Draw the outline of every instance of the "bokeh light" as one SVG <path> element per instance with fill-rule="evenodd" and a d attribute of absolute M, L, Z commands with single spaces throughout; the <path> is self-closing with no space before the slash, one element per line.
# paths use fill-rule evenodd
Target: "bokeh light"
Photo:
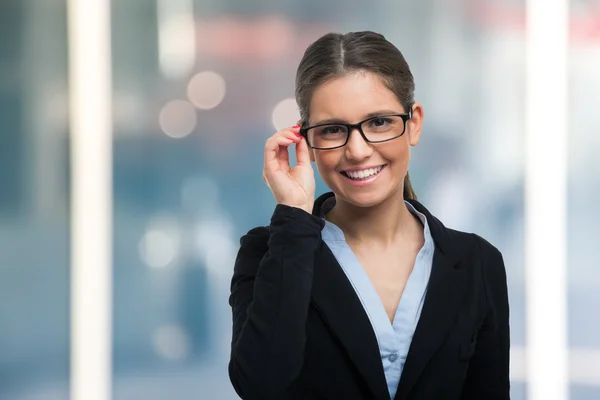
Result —
<path fill-rule="evenodd" d="M 274 108 L 272 114 L 272 121 L 273 125 L 277 131 L 287 127 L 295 125 L 300 119 L 300 113 L 296 102 L 294 98 L 288 98 L 279 102 Z"/>
<path fill-rule="evenodd" d="M 138 248 L 141 260 L 148 266 L 152 268 L 163 268 L 172 265 L 180 253 L 181 239 L 180 227 L 176 219 L 168 215 L 160 215 L 152 218 L 148 224 L 146 230 L 139 243 Z"/>
<path fill-rule="evenodd" d="M 204 71 L 195 75 L 190 81 L 187 88 L 188 99 L 199 109 L 207 110 L 217 107 L 223 100 L 226 93 L 226 86 L 225 79 L 219 74 L 213 71 Z"/>
<path fill-rule="evenodd" d="M 196 110 L 192 104 L 184 100 L 172 100 L 165 105 L 160 112 L 159 117 L 159 123 L 160 127 L 165 134 L 173 138 L 182 138 L 190 134 L 195 129 L 197 122 Z"/>
<path fill-rule="evenodd" d="M 189 336 L 182 326 L 176 325 L 166 325 L 159 327 L 153 334 L 152 339 L 152 343 L 155 353 L 165 360 L 177 361 L 184 360 L 190 355 L 190 341 Z"/>

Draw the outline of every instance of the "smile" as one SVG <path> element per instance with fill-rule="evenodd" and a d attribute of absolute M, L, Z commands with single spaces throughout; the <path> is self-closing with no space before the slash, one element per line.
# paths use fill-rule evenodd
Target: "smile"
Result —
<path fill-rule="evenodd" d="M 341 174 L 347 178 L 353 181 L 359 182 L 364 181 L 370 181 L 375 177 L 384 169 L 386 165 L 381 165 L 377 167 L 363 169 L 359 170 L 355 170 L 341 171 Z"/>

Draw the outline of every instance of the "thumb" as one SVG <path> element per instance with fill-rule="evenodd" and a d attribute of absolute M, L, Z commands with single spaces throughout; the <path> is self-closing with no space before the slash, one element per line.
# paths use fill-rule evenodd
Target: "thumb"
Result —
<path fill-rule="evenodd" d="M 311 160 L 310 159 L 309 148 L 307 144 L 306 140 L 304 137 L 296 144 L 295 148 L 297 164 L 304 166 L 310 165 Z"/>

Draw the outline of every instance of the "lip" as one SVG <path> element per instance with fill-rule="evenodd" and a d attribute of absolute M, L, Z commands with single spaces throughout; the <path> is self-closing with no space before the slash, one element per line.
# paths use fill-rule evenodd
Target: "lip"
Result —
<path fill-rule="evenodd" d="M 369 185 L 379 178 L 387 166 L 387 164 L 384 164 L 383 167 L 380 172 L 373 176 L 365 180 L 359 180 L 361 181 L 354 180 L 348 177 L 340 172 L 340 174 L 344 179 L 345 181 L 354 186 L 361 187 L 363 187 Z M 358 169 L 344 170 L 345 171 L 358 171 L 363 170 L 368 168 L 362 168 Z M 380 165 L 372 167 L 367 167 L 370 168 L 376 168 L 380 166 L 382 165 Z"/>

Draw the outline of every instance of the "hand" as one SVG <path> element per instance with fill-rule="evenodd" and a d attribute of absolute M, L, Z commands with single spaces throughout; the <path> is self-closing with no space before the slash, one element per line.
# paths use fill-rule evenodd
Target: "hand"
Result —
<path fill-rule="evenodd" d="M 263 179 L 271 190 L 276 200 L 280 204 L 303 209 L 312 214 L 315 192 L 315 184 L 314 171 L 311 164 L 308 146 L 305 139 L 299 135 L 299 126 L 283 129 L 272 136 L 265 142 Z M 290 168 L 288 148 L 292 143 L 296 143 L 296 152 L 297 166 Z"/>

